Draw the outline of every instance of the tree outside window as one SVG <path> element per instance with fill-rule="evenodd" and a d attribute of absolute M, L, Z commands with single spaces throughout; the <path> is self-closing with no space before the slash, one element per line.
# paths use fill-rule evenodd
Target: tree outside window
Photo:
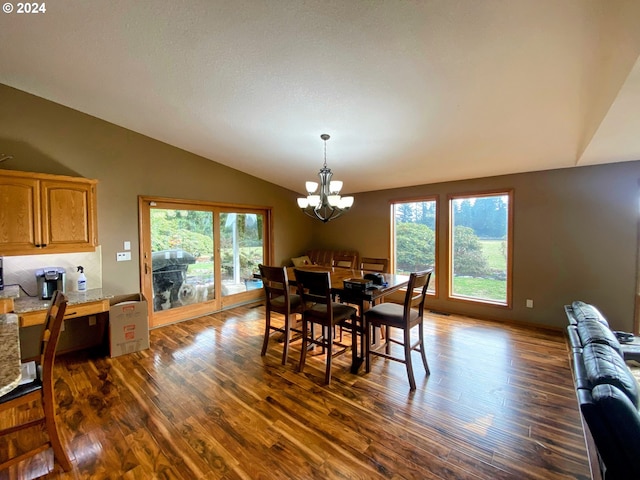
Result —
<path fill-rule="evenodd" d="M 392 248 L 394 257 L 395 273 L 405 275 L 418 271 L 433 267 L 434 271 L 430 283 L 429 292 L 435 292 L 435 282 L 436 222 L 436 199 L 431 199 L 393 203 L 394 236 Z"/>

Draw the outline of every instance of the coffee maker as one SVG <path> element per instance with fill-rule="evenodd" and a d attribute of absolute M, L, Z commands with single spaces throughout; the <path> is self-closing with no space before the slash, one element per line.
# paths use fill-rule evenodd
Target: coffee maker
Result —
<path fill-rule="evenodd" d="M 65 268 L 59 267 L 47 267 L 36 271 L 37 287 L 39 298 L 43 300 L 51 299 L 55 290 L 65 293 L 66 273 Z"/>

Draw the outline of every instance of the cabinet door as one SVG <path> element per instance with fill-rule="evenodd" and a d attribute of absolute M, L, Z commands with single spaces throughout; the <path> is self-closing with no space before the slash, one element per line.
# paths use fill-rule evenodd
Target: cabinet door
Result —
<path fill-rule="evenodd" d="M 40 246 L 41 240 L 41 224 L 38 180 L 18 177 L 0 176 L 0 254 L 7 254 L 30 250 Z"/>
<path fill-rule="evenodd" d="M 70 247 L 74 251 L 93 250 L 97 242 L 95 196 L 95 188 L 93 184 L 48 180 L 41 180 L 42 228 L 42 243 L 46 246 L 45 251 L 65 250 L 69 251 Z"/>

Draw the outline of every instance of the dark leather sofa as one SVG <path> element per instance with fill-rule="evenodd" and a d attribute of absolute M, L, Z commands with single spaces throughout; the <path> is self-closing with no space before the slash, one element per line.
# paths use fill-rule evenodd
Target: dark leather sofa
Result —
<path fill-rule="evenodd" d="M 564 306 L 569 322 L 567 329 L 571 349 L 573 371 L 577 397 L 584 422 L 589 427 L 584 429 L 588 447 L 592 436 L 597 452 L 597 461 L 592 463 L 592 470 L 595 463 L 594 479 L 600 476 L 606 480 L 633 479 L 640 479 L 640 432 L 639 389 L 637 381 L 625 363 L 623 349 L 616 336 L 610 329 L 607 321 L 595 307 L 580 301 Z"/>

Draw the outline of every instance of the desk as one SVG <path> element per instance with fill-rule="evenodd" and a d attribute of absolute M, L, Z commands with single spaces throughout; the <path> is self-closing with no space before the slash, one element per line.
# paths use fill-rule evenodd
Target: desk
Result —
<path fill-rule="evenodd" d="M 383 273 L 385 281 L 388 285 L 362 292 L 346 289 L 344 287 L 344 280 L 351 278 L 361 278 L 368 272 L 364 271 L 336 267 L 314 266 L 305 266 L 303 267 L 296 267 L 300 270 L 305 270 L 326 272 L 330 272 L 332 293 L 340 296 L 341 300 L 350 303 L 358 305 L 360 314 L 359 320 L 360 324 L 358 331 L 361 337 L 360 356 L 355 352 L 354 358 L 356 359 L 352 365 L 351 372 L 356 374 L 364 359 L 364 350 L 365 352 L 363 321 L 362 316 L 367 302 L 374 302 L 379 299 L 408 285 L 409 280 L 409 276 Z M 290 285 L 296 285 L 294 267 L 288 267 L 287 271 Z"/>
<path fill-rule="evenodd" d="M 21 379 L 21 361 L 18 322 L 18 315 L 12 314 L 0 314 L 0 395 L 1 397 L 17 387 Z"/>

